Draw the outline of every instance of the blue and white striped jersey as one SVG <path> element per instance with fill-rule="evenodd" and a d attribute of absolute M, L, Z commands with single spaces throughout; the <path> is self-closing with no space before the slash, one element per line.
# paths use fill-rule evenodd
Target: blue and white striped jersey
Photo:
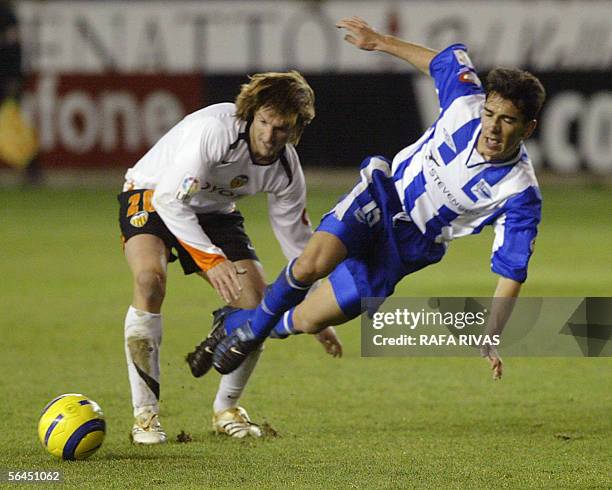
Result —
<path fill-rule="evenodd" d="M 495 232 L 491 265 L 493 272 L 521 282 L 526 279 L 528 265 L 541 216 L 541 197 L 532 164 L 523 145 L 515 158 L 505 162 L 488 162 L 475 150 L 481 129 L 481 114 L 485 100 L 484 90 L 463 45 L 455 44 L 440 52 L 430 63 L 430 72 L 435 82 L 441 109 L 440 116 L 418 141 L 399 152 L 394 158 L 392 168 L 394 182 L 405 211 L 425 236 L 439 243 L 447 243 L 455 238 L 478 233 L 487 225 L 493 225 Z"/>

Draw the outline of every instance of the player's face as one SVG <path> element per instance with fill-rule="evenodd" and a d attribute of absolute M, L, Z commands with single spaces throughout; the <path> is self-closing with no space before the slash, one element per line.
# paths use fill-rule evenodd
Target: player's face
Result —
<path fill-rule="evenodd" d="M 251 125 L 249 134 L 251 151 L 257 163 L 264 164 L 271 163 L 277 159 L 279 154 L 289 139 L 291 134 L 291 129 L 285 120 L 272 109 L 263 106 L 256 111 Z"/>
<path fill-rule="evenodd" d="M 481 118 L 482 129 L 477 146 L 478 151 L 487 161 L 506 160 L 515 155 L 522 141 L 530 136 L 535 128 L 536 120 L 526 121 L 519 109 L 510 101 L 493 92 L 488 95 Z"/>

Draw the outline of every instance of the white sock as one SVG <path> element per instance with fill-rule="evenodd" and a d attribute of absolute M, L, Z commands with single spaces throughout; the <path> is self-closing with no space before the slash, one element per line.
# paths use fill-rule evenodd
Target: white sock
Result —
<path fill-rule="evenodd" d="M 130 306 L 126 315 L 124 333 L 126 358 L 134 412 L 134 417 L 145 411 L 151 411 L 158 414 L 160 370 L 159 353 L 162 336 L 162 319 L 161 314 L 156 314 L 140 310 Z"/>
<path fill-rule="evenodd" d="M 238 368 L 229 374 L 222 376 L 216 396 L 213 405 L 213 409 L 214 413 L 238 406 L 239 400 L 257 363 L 263 349 L 263 343 L 260 348 L 249 355 Z"/>

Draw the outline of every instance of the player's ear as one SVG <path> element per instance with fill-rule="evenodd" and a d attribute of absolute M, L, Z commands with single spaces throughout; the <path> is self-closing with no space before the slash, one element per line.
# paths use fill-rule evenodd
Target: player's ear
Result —
<path fill-rule="evenodd" d="M 534 119 L 530 121 L 525 125 L 525 127 L 523 137 L 522 139 L 527 139 L 532 135 L 534 131 L 537 126 L 537 121 L 538 120 Z"/>

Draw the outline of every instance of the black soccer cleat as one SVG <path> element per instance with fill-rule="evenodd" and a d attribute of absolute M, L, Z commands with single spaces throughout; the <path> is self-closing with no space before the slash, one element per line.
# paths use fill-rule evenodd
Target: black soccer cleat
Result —
<path fill-rule="evenodd" d="M 224 375 L 230 373 L 239 367 L 249 354 L 259 349 L 264 339 L 255 338 L 250 326 L 250 320 L 244 324 L 237 328 L 218 343 L 213 356 L 213 364 L 215 368 L 219 373 Z"/>
<path fill-rule="evenodd" d="M 187 354 L 186 359 L 192 374 L 196 378 L 201 377 L 211 369 L 213 362 L 213 355 L 216 347 L 226 336 L 225 328 L 224 326 L 227 315 L 238 309 L 227 306 L 222 308 L 218 309 L 213 312 L 213 327 L 206 339 L 196 346 L 194 351 Z"/>

